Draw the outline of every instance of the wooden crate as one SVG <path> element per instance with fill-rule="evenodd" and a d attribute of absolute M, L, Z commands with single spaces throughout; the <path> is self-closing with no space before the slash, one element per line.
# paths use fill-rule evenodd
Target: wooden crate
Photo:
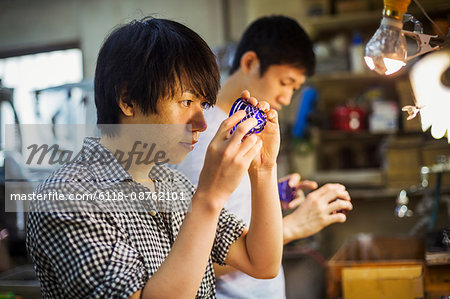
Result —
<path fill-rule="evenodd" d="M 424 259 L 425 245 L 422 239 L 410 237 L 390 237 L 374 236 L 363 234 L 359 234 L 345 243 L 327 263 L 327 298 L 335 298 L 342 297 L 342 269 L 347 268 L 368 267 L 377 268 L 401 266 L 424 266 Z"/>
<path fill-rule="evenodd" d="M 392 265 L 356 267 L 345 267 L 342 271 L 343 298 L 348 299 L 358 299 L 362 298 L 367 299 L 399 299 L 397 298 L 407 299 L 424 298 L 424 277 L 423 266 L 419 264 L 417 265 Z"/>
<path fill-rule="evenodd" d="M 450 295 L 450 264 L 445 264 L 441 265 L 427 265 L 425 268 L 425 290 L 428 299 L 435 299 L 446 298 L 445 296 Z"/>

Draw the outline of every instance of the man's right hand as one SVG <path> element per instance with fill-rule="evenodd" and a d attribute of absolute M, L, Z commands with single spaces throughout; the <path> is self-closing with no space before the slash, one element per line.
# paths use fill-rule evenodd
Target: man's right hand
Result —
<path fill-rule="evenodd" d="M 246 113 L 242 110 L 237 112 L 222 122 L 215 136 L 208 147 L 203 168 L 200 175 L 197 192 L 211 192 L 223 201 L 219 204 L 224 204 L 227 199 L 239 184 L 249 167 L 251 162 L 260 151 L 262 143 L 256 136 L 252 135 L 244 137 L 248 131 L 257 124 L 257 120 L 252 117 L 239 124 L 233 134 L 230 134 L 231 129 L 240 121 L 245 117 Z"/>
<path fill-rule="evenodd" d="M 297 239 L 308 237 L 318 232 L 327 226 L 333 223 L 342 223 L 346 221 L 346 214 L 336 212 L 340 210 L 352 210 L 351 198 L 345 187 L 340 184 L 326 184 L 320 188 L 309 193 L 303 201 L 299 205 L 296 210 L 283 218 L 283 238 L 285 244 Z"/>

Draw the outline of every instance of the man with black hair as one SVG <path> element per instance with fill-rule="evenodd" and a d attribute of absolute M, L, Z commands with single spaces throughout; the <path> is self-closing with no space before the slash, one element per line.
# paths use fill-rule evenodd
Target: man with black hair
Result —
<path fill-rule="evenodd" d="M 135 153 L 137 146 L 166 145 L 158 153 L 167 153 L 172 162 L 182 161 L 206 128 L 203 112 L 206 107 L 214 104 L 219 86 L 219 74 L 213 53 L 202 39 L 190 29 L 174 21 L 152 18 L 145 18 L 119 27 L 108 36 L 99 52 L 95 77 L 95 99 L 100 127 L 102 134 L 100 139 L 86 138 L 78 158 L 60 168 L 38 187 L 37 194 L 60 192 L 67 200 L 60 203 L 42 202 L 34 204 L 27 221 L 27 246 L 33 260 L 44 298 L 213 298 L 215 294 L 213 263 L 228 264 L 254 277 L 269 278 L 276 276 L 280 267 L 282 251 L 282 232 L 280 203 L 277 198 L 276 159 L 279 148 L 279 132 L 277 114 L 266 102 L 259 102 L 245 90 L 241 96 L 267 113 L 267 126 L 262 134 L 243 137 L 257 122 L 251 118 L 239 124 L 233 134 L 229 132 L 246 114 L 241 111 L 223 121 L 210 144 L 196 191 L 185 176 L 162 165 L 155 159 L 140 161 L 143 155 Z M 234 216 L 222 208 L 224 204 L 247 171 L 252 181 L 252 222 L 248 229 Z M 70 200 L 72 195 L 94 196 L 94 200 Z M 164 202 L 164 196 L 183 196 L 183 201 L 169 198 Z M 170 131 L 178 127 L 182 129 L 180 134 Z"/>
<path fill-rule="evenodd" d="M 256 19 L 245 31 L 237 47 L 229 75 L 219 92 L 217 105 L 205 113 L 208 129 L 199 139 L 199 144 L 191 154 L 194 163 L 176 165 L 175 168 L 186 174 L 195 185 L 198 181 L 200 168 L 207 146 L 220 122 L 227 117 L 233 103 L 239 96 L 241 89 L 247 89 L 258 98 L 267 101 L 273 109 L 278 110 L 290 104 L 293 92 L 301 87 L 307 76 L 313 75 L 315 66 L 315 57 L 311 40 L 301 26 L 293 19 L 282 16 L 272 16 Z M 298 208 L 283 219 L 283 244 L 313 235 L 332 223 L 346 222 L 346 215 L 336 212 L 341 209 L 352 210 L 349 195 L 344 186 L 339 184 L 328 184 L 311 192 L 305 199 L 302 190 L 317 188 L 317 183 L 310 181 L 300 181 L 300 175 L 292 174 L 288 176 L 290 186 L 297 189 L 297 198 L 289 204 L 289 208 Z M 277 277 L 271 280 L 261 280 L 252 278 L 232 268 L 215 265 L 215 272 L 217 279 L 217 298 L 285 298 L 284 278 L 282 269 Z M 252 206 L 250 191 L 250 179 L 246 176 L 225 204 L 226 208 L 248 223 L 250 223 Z"/>

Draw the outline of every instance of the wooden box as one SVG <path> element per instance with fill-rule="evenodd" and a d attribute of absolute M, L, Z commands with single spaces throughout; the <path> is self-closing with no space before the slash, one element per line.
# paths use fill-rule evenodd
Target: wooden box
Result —
<path fill-rule="evenodd" d="M 384 265 L 382 266 L 354 267 L 353 268 L 347 267 L 342 270 L 342 276 L 343 294 L 345 299 L 358 299 L 362 298 L 369 299 L 399 299 L 397 298 L 409 299 L 424 298 L 423 265 L 400 265 L 398 266 Z"/>
<path fill-rule="evenodd" d="M 342 244 L 343 245 L 327 263 L 327 298 L 335 298 L 342 297 L 342 286 L 343 282 L 342 277 L 342 272 L 344 269 L 371 268 L 377 271 L 394 267 L 423 267 L 424 263 L 424 259 L 425 245 L 422 239 L 410 237 L 389 237 L 375 236 L 364 234 L 360 234 Z M 422 284 L 422 275 L 416 277 L 416 284 Z"/>

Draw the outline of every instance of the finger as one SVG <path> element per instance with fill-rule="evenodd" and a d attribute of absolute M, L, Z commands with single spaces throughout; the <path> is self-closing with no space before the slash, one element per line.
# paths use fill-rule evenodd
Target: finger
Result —
<path fill-rule="evenodd" d="M 250 99 L 250 92 L 247 90 L 243 90 L 241 93 L 240 97 L 247 100 L 249 97 Z"/>
<path fill-rule="evenodd" d="M 291 209 L 298 207 L 305 199 L 305 197 L 303 196 L 299 196 L 301 197 L 296 197 L 295 199 L 290 202 L 289 201 L 288 207 Z"/>
<path fill-rule="evenodd" d="M 339 191 L 338 197 L 340 200 L 344 200 L 350 202 L 351 200 L 350 194 L 346 190 L 344 191 Z"/>
<path fill-rule="evenodd" d="M 268 122 L 269 121 L 273 123 L 278 123 L 278 114 L 276 110 L 273 109 L 269 110 L 266 114 Z"/>
<path fill-rule="evenodd" d="M 223 121 L 220 126 L 216 134 L 222 136 L 226 137 L 232 128 L 238 123 L 246 116 L 246 112 L 242 110 L 240 110 L 235 113 Z"/>
<path fill-rule="evenodd" d="M 237 154 L 245 155 L 250 149 L 251 148 L 257 143 L 258 139 L 255 135 L 250 135 L 246 137 L 245 137 L 239 146 L 239 149 Z"/>
<path fill-rule="evenodd" d="M 295 198 L 305 198 L 305 195 L 303 191 L 301 190 L 296 190 L 295 193 Z"/>
<path fill-rule="evenodd" d="M 256 119 L 251 117 L 247 119 L 238 125 L 234 131 L 231 137 L 231 142 L 236 143 L 240 143 L 244 137 L 252 128 L 256 126 L 258 122 L 257 121 Z"/>
<path fill-rule="evenodd" d="M 306 190 L 313 190 L 317 189 L 318 185 L 317 182 L 308 180 L 304 180 L 306 181 L 300 181 L 296 186 L 297 189 Z"/>
<path fill-rule="evenodd" d="M 341 213 L 337 213 L 335 214 L 329 215 L 327 218 L 327 225 L 329 225 L 335 223 L 343 223 L 345 222 L 347 218 L 345 214 Z"/>
<path fill-rule="evenodd" d="M 248 103 L 254 106 L 257 106 L 258 104 L 258 100 L 254 97 L 250 97 L 247 101 Z"/>
<path fill-rule="evenodd" d="M 344 191 L 340 190 L 339 190 L 335 192 L 333 192 L 333 191 L 325 195 L 324 198 L 328 200 L 329 203 L 335 200 L 335 199 L 339 199 L 345 201 L 350 202 L 350 197 L 349 193 L 345 190 Z"/>
<path fill-rule="evenodd" d="M 332 189 L 325 189 L 325 193 L 320 189 L 324 188 L 323 186 L 322 188 L 315 191 L 313 191 L 307 196 L 311 196 L 317 199 L 324 202 L 329 203 L 337 199 L 342 199 L 348 201 L 350 201 L 350 196 L 346 190 Z"/>
<path fill-rule="evenodd" d="M 290 180 L 289 179 L 292 175 L 297 174 L 301 178 L 300 174 L 296 173 L 293 173 L 289 174 L 279 179 L 278 178 L 278 182 L 282 182 L 286 180 Z"/>
<path fill-rule="evenodd" d="M 316 194 L 321 197 L 332 192 L 344 191 L 346 187 L 340 184 L 327 184 L 317 189 Z"/>
<path fill-rule="evenodd" d="M 270 110 L 270 104 L 268 102 L 264 101 L 260 101 L 257 105 L 258 109 L 259 108 L 266 113 Z"/>
<path fill-rule="evenodd" d="M 252 147 L 250 149 L 245 155 L 244 153 L 243 159 L 245 159 L 248 161 L 252 161 L 258 154 L 259 156 L 260 151 L 262 147 L 262 141 L 263 140 L 257 139 L 257 143 Z"/>
<path fill-rule="evenodd" d="M 353 209 L 353 205 L 349 201 L 337 199 L 338 200 L 334 201 L 328 205 L 328 210 L 330 214 L 336 212 L 340 210 L 347 210 L 349 211 Z"/>
<path fill-rule="evenodd" d="M 301 179 L 301 178 L 300 174 L 296 173 L 292 173 L 294 174 L 289 175 L 288 180 L 289 178 L 288 184 L 290 187 L 295 188 L 296 188 L 299 183 Z"/>

